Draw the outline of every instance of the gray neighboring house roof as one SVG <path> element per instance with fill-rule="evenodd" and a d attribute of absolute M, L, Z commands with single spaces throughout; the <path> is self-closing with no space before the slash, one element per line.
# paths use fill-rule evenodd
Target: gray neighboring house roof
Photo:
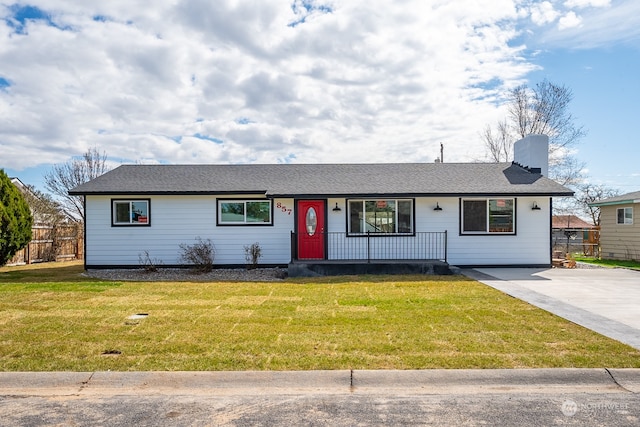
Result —
<path fill-rule="evenodd" d="M 627 193 L 622 195 L 609 198 L 605 199 L 595 202 L 589 203 L 589 206 L 596 206 L 616 205 L 623 204 L 640 203 L 640 190 L 635 192 Z"/>
<path fill-rule="evenodd" d="M 410 196 L 449 195 L 522 195 L 571 196 L 574 192 L 552 180 L 513 163 L 409 163 L 373 164 L 271 164 L 221 165 L 123 165 L 95 179 L 68 191 L 72 195 L 122 195 L 195 194 L 263 194 L 270 197 L 380 196 L 385 195 Z"/>

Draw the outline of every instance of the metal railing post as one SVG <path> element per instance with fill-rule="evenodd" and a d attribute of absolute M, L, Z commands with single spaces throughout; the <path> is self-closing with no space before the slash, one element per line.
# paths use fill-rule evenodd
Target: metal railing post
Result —
<path fill-rule="evenodd" d="M 447 260 L 447 252 L 448 248 L 447 244 L 448 240 L 447 230 L 445 230 L 444 233 L 444 261 L 446 264 Z"/>
<path fill-rule="evenodd" d="M 407 260 L 437 260 L 448 262 L 448 230 L 438 232 L 419 232 L 412 235 L 390 235 L 368 231 L 357 237 L 351 238 L 346 238 L 346 232 L 323 232 L 326 255 L 327 259 L 356 260 L 365 261 L 369 263 L 384 259 Z M 298 241 L 296 232 L 291 231 L 291 261 L 298 261 Z M 366 246 L 366 255 L 363 256 L 362 249 L 363 242 Z M 372 242 L 376 242 L 376 248 L 372 248 Z"/>

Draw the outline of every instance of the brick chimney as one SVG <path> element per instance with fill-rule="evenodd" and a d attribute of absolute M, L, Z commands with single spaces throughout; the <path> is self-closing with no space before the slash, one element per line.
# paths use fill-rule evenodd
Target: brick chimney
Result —
<path fill-rule="evenodd" d="M 547 135 L 529 135 L 528 136 L 514 143 L 514 161 L 522 166 L 528 168 L 534 172 L 539 172 L 544 176 L 548 176 L 549 160 L 548 161 L 549 139 Z"/>

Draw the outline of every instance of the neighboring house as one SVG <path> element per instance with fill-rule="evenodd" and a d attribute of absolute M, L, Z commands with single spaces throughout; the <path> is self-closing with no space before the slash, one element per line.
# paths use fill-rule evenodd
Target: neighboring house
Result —
<path fill-rule="evenodd" d="M 11 182 L 21 193 L 25 199 L 25 201 L 29 202 L 31 198 L 35 198 L 36 196 L 31 189 L 18 178 L 16 177 L 10 177 Z M 33 217 L 33 223 L 38 224 L 44 222 L 42 218 L 38 217 L 35 213 L 33 207 L 29 206 Z"/>
<path fill-rule="evenodd" d="M 82 229 L 73 219 L 55 205 L 44 199 L 32 190 L 30 186 L 26 185 L 17 177 L 11 177 L 11 181 L 21 192 L 29 205 L 33 217 L 32 234 L 32 239 L 27 246 L 19 251 L 9 260 L 8 265 L 30 264 L 40 262 L 75 259 L 81 259 L 83 255 Z"/>
<path fill-rule="evenodd" d="M 589 204 L 591 207 L 600 207 L 600 223 L 601 229 L 600 239 L 601 257 L 607 259 L 630 260 L 640 261 L 640 222 L 636 216 L 640 214 L 640 191 L 597 201 Z"/>
<path fill-rule="evenodd" d="M 569 252 L 581 251 L 584 255 L 593 256 L 597 254 L 599 227 L 593 225 L 574 215 L 553 215 L 552 220 L 552 239 L 554 250 L 565 252 Z"/>
<path fill-rule="evenodd" d="M 374 264 L 400 260 L 411 261 L 439 260 L 460 266 L 551 266 L 551 219 L 552 197 L 573 195 L 572 191 L 547 178 L 548 138 L 540 136 L 531 136 L 516 143 L 516 163 L 351 164 L 205 165 L 124 165 L 72 190 L 69 194 L 85 196 L 86 230 L 86 268 L 136 266 L 143 252 L 167 266 L 179 266 L 180 244 L 193 244 L 196 238 L 211 239 L 216 248 L 215 265 L 234 266 L 245 265 L 244 247 L 258 242 L 262 250 L 261 264 L 271 266 L 299 263 Z"/>
<path fill-rule="evenodd" d="M 20 191 L 29 205 L 33 218 L 33 225 L 49 225 L 74 222 L 73 218 L 57 205 L 39 195 L 37 191 L 34 192 L 30 186 L 25 184 L 18 177 L 11 177 L 10 180 Z"/>

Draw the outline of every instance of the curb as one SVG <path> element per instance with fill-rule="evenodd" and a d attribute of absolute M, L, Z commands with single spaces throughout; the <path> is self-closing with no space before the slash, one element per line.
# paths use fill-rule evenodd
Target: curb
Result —
<path fill-rule="evenodd" d="M 600 393 L 640 393 L 640 369 L 575 369 L 546 369 L 429 370 L 405 370 L 271 371 L 161 372 L 0 372 L 0 396 L 61 396 L 165 394 L 241 395 L 332 394 L 381 394 L 392 395 L 400 393 L 424 394 L 551 393 L 565 392 Z"/>

